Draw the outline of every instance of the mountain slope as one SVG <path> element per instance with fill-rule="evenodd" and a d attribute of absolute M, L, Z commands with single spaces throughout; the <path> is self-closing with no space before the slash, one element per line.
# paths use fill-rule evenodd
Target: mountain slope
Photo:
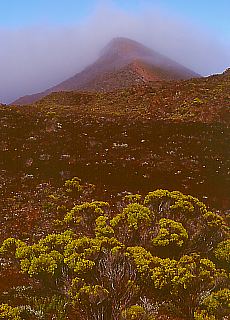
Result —
<path fill-rule="evenodd" d="M 104 91 L 110 91 L 121 88 L 129 87 L 136 84 L 140 84 L 153 81 L 174 80 L 187 79 L 200 76 L 199 75 L 177 63 L 170 59 L 165 57 L 135 41 L 124 38 L 115 38 L 103 49 L 99 58 L 94 63 L 72 77 L 53 87 L 43 92 L 36 94 L 26 96 L 17 100 L 12 104 L 29 104 L 38 100 L 52 92 L 77 90 Z"/>
<path fill-rule="evenodd" d="M 0 108 L 0 132 L 1 138 L 0 151 L 1 155 L 0 160 L 0 191 L 12 200 L 11 185 L 17 192 L 20 183 L 28 183 L 28 189 L 34 184 L 52 180 L 56 182 L 61 179 L 76 176 L 99 186 L 101 191 L 113 189 L 115 193 L 122 191 L 144 192 L 158 188 L 175 189 L 201 197 L 205 196 L 216 205 L 229 208 L 230 170 L 229 142 L 230 138 L 230 118 L 229 101 L 230 75 L 226 71 L 224 74 L 203 78 L 181 81 L 158 82 L 158 86 L 142 85 L 111 92 L 83 92 L 77 91 L 52 93 L 32 106 L 19 107 L 15 106 Z M 5 181 L 9 181 L 9 189 L 3 192 Z"/>
<path fill-rule="evenodd" d="M 229 125 L 230 121 L 229 103 L 230 99 L 229 91 L 230 85 L 230 74 L 226 70 L 224 73 L 207 77 L 193 79 L 180 81 L 152 81 L 144 85 L 140 84 L 130 88 L 98 93 L 99 92 L 66 91 L 54 92 L 39 100 L 36 105 L 47 108 L 51 106 L 57 108 L 67 107 L 69 110 L 72 106 L 76 112 L 85 116 L 97 117 L 114 117 L 115 115 L 131 119 L 138 117 L 149 119 L 173 121 L 182 122 L 224 123 Z"/>

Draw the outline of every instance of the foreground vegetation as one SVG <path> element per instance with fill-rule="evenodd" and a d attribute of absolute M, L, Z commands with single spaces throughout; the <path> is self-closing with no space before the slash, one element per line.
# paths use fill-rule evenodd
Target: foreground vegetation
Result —
<path fill-rule="evenodd" d="M 229 231 L 225 215 L 209 211 L 205 205 L 196 198 L 175 191 L 157 190 L 149 193 L 145 196 L 138 194 L 127 194 L 115 203 L 94 200 L 92 191 L 93 185 L 82 185 L 78 178 L 66 181 L 64 187 L 49 195 L 50 202 L 45 207 L 50 213 L 50 228 L 39 229 L 40 235 L 31 235 L 23 239 L 10 237 L 4 240 L 0 246 L 1 262 L 1 274 L 7 271 L 9 276 L 15 272 L 21 277 L 21 283 L 3 290 L 1 294 L 0 319 L 86 319 L 103 319 L 140 320 L 167 319 L 171 316 L 178 319 L 214 320 L 228 318 L 230 303 L 229 276 Z"/>

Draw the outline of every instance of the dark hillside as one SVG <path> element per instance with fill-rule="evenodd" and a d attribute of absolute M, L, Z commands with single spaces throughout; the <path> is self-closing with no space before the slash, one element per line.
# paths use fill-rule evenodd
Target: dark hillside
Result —
<path fill-rule="evenodd" d="M 20 179 L 27 181 L 27 176 L 36 181 L 47 181 L 52 180 L 57 182 L 75 175 L 99 185 L 101 189 L 113 188 L 114 193 L 126 190 L 137 191 L 137 185 L 141 192 L 160 187 L 179 190 L 203 197 L 207 197 L 210 203 L 225 207 L 229 204 L 230 158 L 229 150 L 230 134 L 229 129 L 230 75 L 226 73 L 201 79 L 194 79 L 186 81 L 168 82 L 152 86 L 142 86 L 106 93 L 66 92 L 53 93 L 32 106 L 22 107 L 1 107 L 1 155 L 0 162 L 2 173 L 15 181 L 15 187 Z M 7 185 L 7 181 L 3 180 L 2 191 Z"/>

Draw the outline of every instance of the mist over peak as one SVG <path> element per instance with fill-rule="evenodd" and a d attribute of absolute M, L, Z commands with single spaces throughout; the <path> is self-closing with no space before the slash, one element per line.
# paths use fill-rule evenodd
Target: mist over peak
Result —
<path fill-rule="evenodd" d="M 123 53 L 127 54 L 130 52 L 136 51 L 139 49 L 141 49 L 143 51 L 144 46 L 138 42 L 129 38 L 123 37 L 115 37 L 105 46 L 101 53 L 101 54 L 105 54 L 110 52 L 112 51 L 116 51 L 119 53 Z M 146 50 L 146 51 L 150 49 L 145 48 Z"/>
<path fill-rule="evenodd" d="M 0 101 L 8 103 L 23 95 L 39 92 L 55 85 L 79 72 L 100 56 L 101 48 L 107 45 L 107 49 L 112 45 L 119 43 L 120 49 L 127 50 L 135 45 L 137 40 L 151 49 L 164 55 L 194 71 L 202 75 L 207 75 L 215 73 L 220 73 L 230 65 L 230 50 L 229 45 L 222 43 L 212 30 L 206 31 L 196 24 L 178 17 L 173 14 L 166 15 L 163 9 L 158 11 L 153 7 L 143 5 L 143 10 L 135 14 L 116 9 L 106 2 L 101 11 L 101 7 L 85 20 L 71 25 L 60 25 L 52 26 L 45 23 L 18 28 L 9 27 L 0 28 L 1 49 L 0 54 Z"/>
<path fill-rule="evenodd" d="M 52 92 L 77 90 L 94 91 L 112 91 L 118 89 L 125 88 L 150 82 L 156 82 L 176 80 L 184 80 L 201 76 L 178 63 L 154 51 L 135 41 L 128 39 L 119 38 L 109 42 L 101 55 L 96 61 L 85 68 L 84 70 L 65 80 L 59 84 L 44 91 L 33 95 L 27 95 L 18 99 L 11 104 L 21 105 L 33 103 Z"/>

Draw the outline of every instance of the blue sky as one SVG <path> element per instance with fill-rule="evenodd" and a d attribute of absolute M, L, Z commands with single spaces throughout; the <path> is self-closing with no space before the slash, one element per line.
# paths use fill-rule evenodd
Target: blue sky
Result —
<path fill-rule="evenodd" d="M 19 0 L 0 0 L 0 28 L 19 28 L 31 25 L 45 24 L 54 26 L 61 25 L 68 25 L 80 23 L 93 14 L 97 7 L 109 4 L 122 10 L 132 13 L 138 12 L 148 5 L 154 7 L 160 7 L 164 10 L 188 20 L 214 32 L 222 40 L 230 43 L 230 0 L 106 0 Z"/>
<path fill-rule="evenodd" d="M 115 4 L 113 5 L 129 11 L 137 11 L 147 4 L 160 6 L 166 10 L 171 11 L 184 17 L 205 25 L 209 28 L 215 29 L 218 32 L 222 33 L 222 36 L 226 36 L 226 38 L 230 38 L 230 0 L 109 0 L 105 1 L 97 0 L 6 0 L 0 0 L 0 26 L 5 27 L 19 27 L 26 25 L 43 23 L 58 24 L 68 24 L 75 23 L 85 18 L 93 12 L 99 3 L 102 5 L 109 2 Z"/>
<path fill-rule="evenodd" d="M 74 75 L 96 59 L 100 51 L 113 37 L 124 36 L 138 41 L 178 62 L 202 75 L 208 75 L 221 72 L 230 65 L 230 0 L 0 0 L 0 102 L 9 102 L 24 95 L 42 91 Z"/>

